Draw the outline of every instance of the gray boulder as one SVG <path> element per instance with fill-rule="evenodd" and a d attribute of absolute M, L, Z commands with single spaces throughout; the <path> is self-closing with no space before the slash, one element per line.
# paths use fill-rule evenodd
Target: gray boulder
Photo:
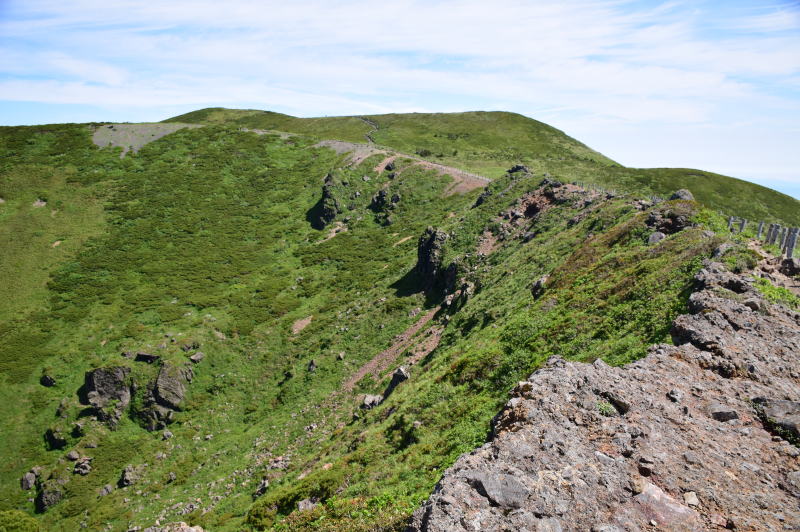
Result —
<path fill-rule="evenodd" d="M 139 466 L 127 465 L 124 469 L 118 482 L 118 486 L 121 488 L 130 486 L 136 483 L 140 480 L 143 470 L 144 466 Z"/>
<path fill-rule="evenodd" d="M 88 475 L 92 470 L 91 463 L 93 458 L 89 457 L 83 457 L 77 460 L 73 469 L 73 474 L 77 474 L 83 476 Z"/>
<path fill-rule="evenodd" d="M 37 475 L 33 471 L 29 471 L 21 477 L 20 482 L 21 489 L 26 491 L 32 489 L 35 485 L 37 479 Z"/>
<path fill-rule="evenodd" d="M 127 380 L 131 370 L 126 367 L 117 366 L 113 367 L 98 368 L 90 371 L 85 374 L 85 390 L 88 403 L 98 409 L 102 409 L 108 406 L 112 401 L 117 401 L 117 408 L 124 408 L 129 404 L 131 396 L 130 391 L 130 384 Z"/>
<path fill-rule="evenodd" d="M 193 372 L 189 366 L 177 366 L 166 363 L 160 369 L 153 390 L 155 399 L 160 405 L 173 410 L 179 410 L 186 392 L 186 386 L 193 378 Z"/>
<path fill-rule="evenodd" d="M 362 401 L 361 408 L 367 410 L 371 409 L 379 405 L 383 400 L 383 396 L 379 395 L 373 395 L 367 394 Z"/>
<path fill-rule="evenodd" d="M 532 285 L 531 290 L 531 294 L 534 299 L 538 299 L 544 293 L 549 276 L 547 275 L 541 277 Z"/>
<path fill-rule="evenodd" d="M 675 192 L 670 196 L 669 200 L 685 200 L 694 201 L 694 196 L 689 190 L 685 189 L 680 189 Z"/>
<path fill-rule="evenodd" d="M 298 511 L 309 511 L 315 509 L 318 503 L 318 500 L 314 498 L 307 498 L 297 502 L 297 507 Z"/>
<path fill-rule="evenodd" d="M 154 363 L 159 361 L 161 357 L 158 355 L 154 355 L 149 353 L 143 352 L 137 352 L 134 359 L 137 362 L 142 362 L 150 364 Z"/>
<path fill-rule="evenodd" d="M 67 443 L 66 435 L 58 428 L 49 428 L 45 433 L 45 441 L 48 449 L 51 450 L 63 449 Z"/>
<path fill-rule="evenodd" d="M 657 231 L 656 231 L 649 236 L 648 240 L 648 244 L 651 245 L 655 244 L 663 240 L 666 236 L 663 232 Z"/>
<path fill-rule="evenodd" d="M 491 504 L 498 507 L 512 509 L 521 508 L 528 495 L 528 490 L 518 481 L 513 476 L 506 474 L 495 474 L 480 472 L 466 475 L 468 482 L 484 496 L 488 498 Z"/>

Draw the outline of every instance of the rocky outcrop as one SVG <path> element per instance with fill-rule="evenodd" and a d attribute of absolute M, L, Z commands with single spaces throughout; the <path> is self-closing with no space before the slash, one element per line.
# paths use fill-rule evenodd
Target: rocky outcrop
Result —
<path fill-rule="evenodd" d="M 444 245 L 448 237 L 447 233 L 441 230 L 429 226 L 420 238 L 418 242 L 418 259 L 414 270 L 420 275 L 426 288 L 431 288 L 436 282 L 442 269 L 443 252 Z"/>
<path fill-rule="evenodd" d="M 50 480 L 42 484 L 35 500 L 36 509 L 39 513 L 44 512 L 61 501 L 64 496 L 61 484 L 54 480 Z"/>
<path fill-rule="evenodd" d="M 336 186 L 336 181 L 332 175 L 328 174 L 325 179 L 322 190 L 321 207 L 319 219 L 316 223 L 319 228 L 323 228 L 335 219 L 337 215 L 343 211 L 339 201 L 336 196 L 335 190 Z"/>
<path fill-rule="evenodd" d="M 45 433 L 44 437 L 47 448 L 51 450 L 63 449 L 67 443 L 67 436 L 59 427 L 50 427 Z"/>
<path fill-rule="evenodd" d="M 112 429 L 118 423 L 124 411 L 130 403 L 131 395 L 130 369 L 123 366 L 97 368 L 86 373 L 84 387 L 86 400 L 94 409 L 98 419 L 105 421 Z"/>
<path fill-rule="evenodd" d="M 164 428 L 173 421 L 174 412 L 180 410 L 185 396 L 187 387 L 194 377 L 193 369 L 189 366 L 179 366 L 165 362 L 160 368 L 157 378 L 150 385 L 145 394 L 142 410 L 138 412 L 138 416 L 142 421 L 146 429 L 151 431 L 160 430 Z"/>
<path fill-rule="evenodd" d="M 428 501 L 415 512 L 409 531 L 498 530 L 570 530 L 617 531 L 660 530 L 688 531 L 721 529 L 754 530 L 783 530 L 799 526 L 800 450 L 786 440 L 797 426 L 797 406 L 800 399 L 800 314 L 762 300 L 746 277 L 729 273 L 719 264 L 709 262 L 697 277 L 699 291 L 691 296 L 690 313 L 676 319 L 673 331 L 676 345 L 656 345 L 645 358 L 622 368 L 611 367 L 599 360 L 592 364 L 568 362 L 556 356 L 513 390 L 511 399 L 493 421 L 492 441 L 462 457 L 446 472 Z M 740 299 L 754 300 L 759 311 L 736 301 Z"/>

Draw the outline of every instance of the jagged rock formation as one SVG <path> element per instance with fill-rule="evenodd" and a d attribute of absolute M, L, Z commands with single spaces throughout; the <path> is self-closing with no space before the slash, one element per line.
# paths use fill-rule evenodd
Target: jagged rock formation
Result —
<path fill-rule="evenodd" d="M 432 287 L 435 283 L 441 271 L 443 255 L 443 248 L 448 236 L 446 232 L 432 227 L 428 227 L 418 241 L 418 259 L 415 268 L 416 271 L 422 278 L 426 288 Z"/>
<path fill-rule="evenodd" d="M 672 331 L 675 345 L 654 345 L 646 357 L 626 367 L 613 368 L 599 360 L 592 364 L 566 362 L 556 357 L 515 388 L 511 399 L 493 421 L 493 437 L 488 444 L 462 457 L 446 472 L 429 499 L 414 515 L 409 531 L 496 530 L 580 530 L 605 531 L 672 530 L 795 530 L 800 528 L 800 450 L 785 439 L 795 434 L 800 408 L 800 371 L 796 370 L 800 353 L 800 314 L 763 300 L 747 276 L 730 274 L 719 263 L 708 263 L 697 276 L 698 290 L 690 298 L 690 313 L 676 318 Z"/>
<path fill-rule="evenodd" d="M 320 219 L 316 222 L 319 228 L 323 228 L 328 224 L 334 220 L 336 216 L 342 212 L 342 208 L 336 196 L 335 191 L 336 183 L 334 177 L 329 173 L 325 178 L 322 191 Z"/>

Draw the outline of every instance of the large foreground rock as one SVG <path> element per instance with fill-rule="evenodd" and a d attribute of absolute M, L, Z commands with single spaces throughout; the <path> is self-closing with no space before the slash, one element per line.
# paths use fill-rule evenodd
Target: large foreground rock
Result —
<path fill-rule="evenodd" d="M 592 364 L 566 362 L 556 357 L 513 390 L 512 398 L 493 421 L 493 440 L 461 458 L 445 473 L 427 502 L 414 514 L 409 531 L 507 530 L 598 531 L 800 530 L 800 451 L 785 439 L 794 434 L 800 390 L 800 314 L 764 301 L 745 278 L 728 273 L 718 264 L 710 263 L 698 277 L 699 290 L 690 301 L 691 314 L 677 318 L 673 332 L 677 345 L 655 345 L 645 358 L 619 369 L 598 361 Z M 719 294 L 741 293 L 736 299 L 757 300 L 759 312 Z M 764 426 L 768 416 L 778 428 Z"/>

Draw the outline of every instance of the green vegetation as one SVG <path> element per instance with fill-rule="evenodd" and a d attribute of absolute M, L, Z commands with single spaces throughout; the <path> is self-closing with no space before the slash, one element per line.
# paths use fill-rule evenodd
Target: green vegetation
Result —
<path fill-rule="evenodd" d="M 597 404 L 597 408 L 599 413 L 604 416 L 609 417 L 616 415 L 616 411 L 614 407 L 609 402 L 605 401 L 598 401 Z"/>
<path fill-rule="evenodd" d="M 537 174 L 547 173 L 623 192 L 667 197 L 677 189 L 684 188 L 691 190 L 697 200 L 713 210 L 755 221 L 779 222 L 800 226 L 798 203 L 794 198 L 757 184 L 701 170 L 677 168 L 640 169 L 623 167 L 550 126 L 515 113 L 493 112 L 388 114 L 352 117 L 298 118 L 266 111 L 209 108 L 171 118 L 165 122 L 208 124 L 226 124 L 240 127 L 282 131 L 308 135 L 320 139 L 336 139 L 360 143 L 367 142 L 367 134 L 377 144 L 410 154 L 425 153 L 434 161 L 463 169 L 493 178 L 499 177 L 514 164 L 524 164 Z"/>
<path fill-rule="evenodd" d="M 773 285 L 767 278 L 755 278 L 755 286 L 763 295 L 770 302 L 782 304 L 790 308 L 796 309 L 800 309 L 800 298 L 785 288 Z"/>
<path fill-rule="evenodd" d="M 0 457 L 0 519 L 31 523 L 35 490 L 22 492 L 18 479 L 35 465 L 42 466 L 42 478 L 64 479 L 63 500 L 34 519 L 46 530 L 117 529 L 183 520 L 213 530 L 401 530 L 406 519 L 457 456 L 485 442 L 491 418 L 506 400 L 509 389 L 552 356 L 622 365 L 645 355 L 650 344 L 669 341 L 669 322 L 686 308 L 692 277 L 724 238 L 706 233 L 725 229 L 724 218 L 715 209 L 746 203 L 739 182 L 703 173 L 708 189 L 681 181 L 684 171 L 626 170 L 549 126 L 506 112 L 301 119 L 275 113 L 207 109 L 173 119 L 205 126 L 174 132 L 120 158 L 120 148 L 98 148 L 91 143 L 92 126 L 74 124 L 0 129 L 0 238 L 4 304 L 0 309 Z M 367 134 L 378 144 L 495 177 L 476 206 L 480 190 L 448 195 L 452 179 L 400 156 L 393 177 L 373 170 L 386 155 L 374 154 L 357 164 L 316 142 L 327 137 L 361 143 Z M 580 180 L 648 196 L 687 186 L 708 206 L 686 201 L 667 201 L 642 212 L 634 206 L 634 194 L 611 197 L 578 191 L 513 224 L 498 214 L 516 208 L 518 199 L 540 188 L 544 171 L 564 181 Z M 145 408 L 147 388 L 165 364 L 180 369 L 197 344 L 205 355 L 169 428 L 172 438 L 145 430 L 137 417 Z M 92 417 L 81 397 L 85 372 L 101 366 L 128 366 L 135 389 L 130 405 L 114 430 Z M 441 291 L 422 292 L 423 281 L 414 270 L 417 238 L 430 224 L 448 232 L 442 266 L 466 292 L 445 304 Z M 649 216 L 692 220 L 696 224 L 648 246 Z M 363 394 L 381 394 L 399 364 L 412 373 L 382 404 L 367 411 L 359 408 Z M 142 478 L 135 485 L 98 496 L 104 485 L 116 486 L 125 465 L 139 466 Z M 789 220 L 770 190 L 762 200 L 747 196 L 753 210 L 763 201 L 770 220 Z M 74 475 L 67 451 L 93 458 L 88 476 Z M 63 449 L 47 450 L 43 435 L 51 428 L 67 441 Z M 387 363 L 357 379 L 359 369 L 383 351 Z M 151 365 L 119 355 L 141 351 L 162 357 Z M 530 286 L 547 274 L 543 294 L 533 298 Z M 521 161 L 535 174 L 503 172 Z M 730 185 L 718 199 L 711 182 Z M 318 506 L 303 512 L 294 511 L 305 500 Z M 396 203 L 372 201 L 382 191 Z M 433 315 L 414 335 L 408 328 Z M 42 375 L 54 378 L 54 386 L 40 385 Z M 295 134 L 256 134 L 242 128 Z M 328 210 L 332 220 L 322 225 L 319 214 Z M 327 176 L 329 194 L 323 201 L 322 188 Z M 475 252 L 487 240 L 491 251 Z"/>

